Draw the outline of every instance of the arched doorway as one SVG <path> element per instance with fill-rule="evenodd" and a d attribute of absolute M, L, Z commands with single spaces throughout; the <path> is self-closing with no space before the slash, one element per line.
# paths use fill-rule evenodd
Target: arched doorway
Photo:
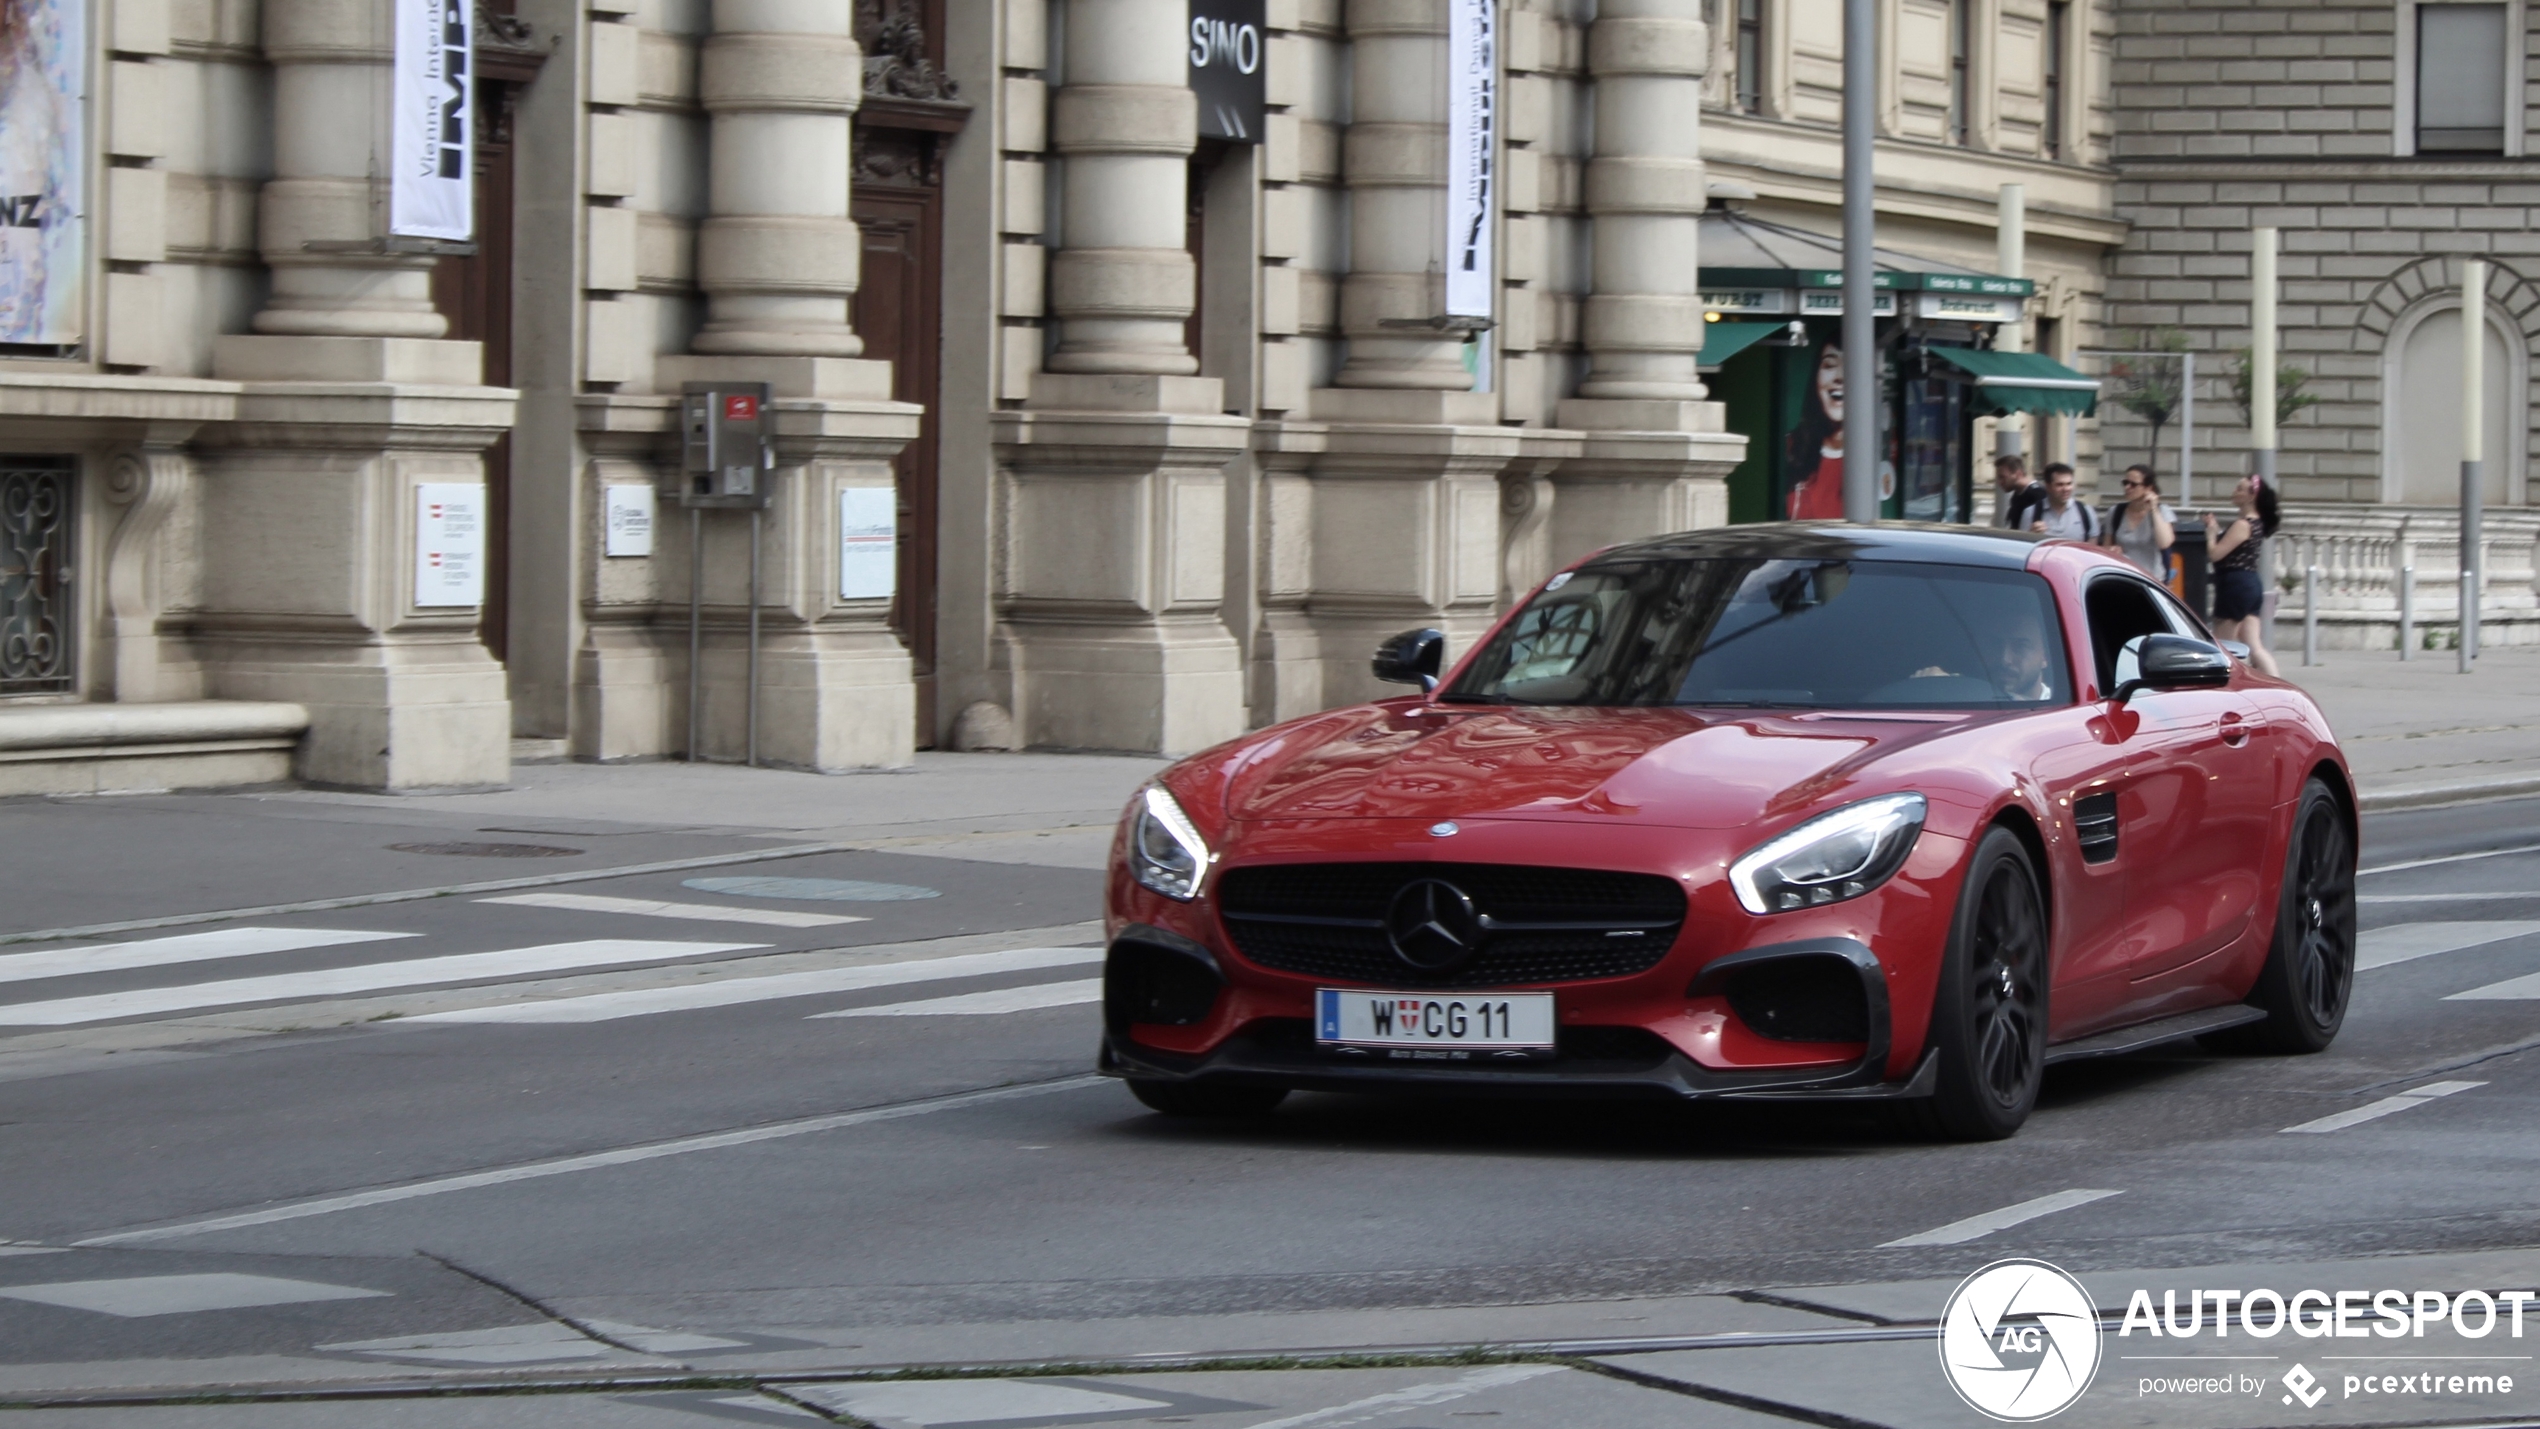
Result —
<path fill-rule="evenodd" d="M 2423 309 L 2394 328 L 2385 365 L 2385 446 L 2383 500 L 2410 504 L 2455 505 L 2460 497 L 2462 362 L 2461 309 L 2457 302 Z M 2494 505 L 2520 500 L 2527 442 L 2527 356 L 2517 334 L 2489 314 L 2484 355 L 2484 501 Z"/>

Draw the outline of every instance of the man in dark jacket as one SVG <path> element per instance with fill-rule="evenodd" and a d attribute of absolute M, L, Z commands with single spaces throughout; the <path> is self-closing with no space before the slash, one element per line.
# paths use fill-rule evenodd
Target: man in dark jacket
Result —
<path fill-rule="evenodd" d="M 2028 530 L 2045 498 L 2044 489 L 2030 477 L 2022 456 L 2007 454 L 1995 458 L 1996 508 L 1993 523 L 1997 528 L 2019 531 Z"/>

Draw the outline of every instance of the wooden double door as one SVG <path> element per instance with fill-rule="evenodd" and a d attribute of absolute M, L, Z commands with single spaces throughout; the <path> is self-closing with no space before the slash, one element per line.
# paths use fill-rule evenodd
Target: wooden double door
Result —
<path fill-rule="evenodd" d="M 861 276 L 852 318 L 867 357 L 893 363 L 893 397 L 925 408 L 918 436 L 895 460 L 898 523 L 897 580 L 890 622 L 911 655 L 917 702 L 918 746 L 932 747 L 938 723 L 936 670 L 942 305 L 943 300 L 941 150 L 966 117 L 966 111 L 949 103 L 869 100 L 858 116 L 852 213 L 862 233 Z"/>

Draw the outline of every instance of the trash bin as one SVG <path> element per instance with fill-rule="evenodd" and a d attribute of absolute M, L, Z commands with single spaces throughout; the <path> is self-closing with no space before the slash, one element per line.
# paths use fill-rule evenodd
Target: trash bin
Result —
<path fill-rule="evenodd" d="M 2211 572 L 2206 535 L 2201 522 L 2190 513 L 2181 510 L 2174 525 L 2174 544 L 2171 550 L 2173 565 L 2171 587 L 2201 619 L 2212 621 Z"/>

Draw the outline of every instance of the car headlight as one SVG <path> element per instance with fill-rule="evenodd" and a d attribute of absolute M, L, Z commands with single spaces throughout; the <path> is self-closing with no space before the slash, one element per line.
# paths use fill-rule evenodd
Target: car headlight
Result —
<path fill-rule="evenodd" d="M 1926 819 L 1927 801 L 1920 793 L 1901 793 L 1864 800 L 1803 823 L 1743 855 L 1730 866 L 1729 877 L 1740 903 L 1751 913 L 1764 914 L 1821 906 L 1862 896 L 1893 876 L 1913 847 Z"/>
<path fill-rule="evenodd" d="M 1172 899 L 1187 902 L 1196 898 L 1203 875 L 1214 856 L 1192 822 L 1172 796 L 1159 786 L 1149 786 L 1139 794 L 1129 844 L 1129 856 L 1133 874 L 1141 885 Z"/>

